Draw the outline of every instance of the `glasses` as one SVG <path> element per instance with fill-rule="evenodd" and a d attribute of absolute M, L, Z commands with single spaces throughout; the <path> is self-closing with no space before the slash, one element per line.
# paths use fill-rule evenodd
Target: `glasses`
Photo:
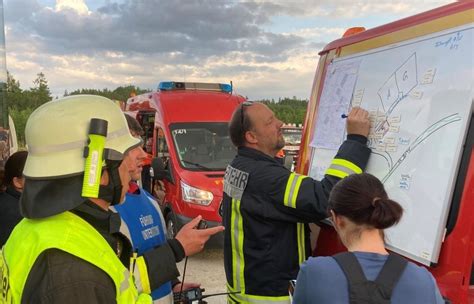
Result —
<path fill-rule="evenodd" d="M 246 131 L 244 127 L 244 121 L 245 117 L 244 112 L 244 107 L 250 106 L 254 103 L 251 101 L 245 101 L 241 104 L 240 115 L 240 119 L 241 117 L 240 123 L 241 121 L 241 126 L 242 132 Z"/>

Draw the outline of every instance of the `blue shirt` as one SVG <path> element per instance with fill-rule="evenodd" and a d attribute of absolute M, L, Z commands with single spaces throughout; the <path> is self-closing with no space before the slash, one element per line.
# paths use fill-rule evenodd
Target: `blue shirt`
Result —
<path fill-rule="evenodd" d="M 343 271 L 337 263 L 332 257 L 316 257 L 309 259 L 301 265 L 297 280 L 293 303 L 327 303 L 344 304 L 349 303 L 348 281 Z M 425 268 L 409 262 L 393 291 L 391 299 L 391 303 L 396 304 L 409 304 L 428 303 L 443 304 L 445 303 L 441 296 L 438 288 L 433 277 Z M 387 259 L 388 255 L 364 252 L 354 252 L 360 264 L 367 279 L 373 281 L 375 280 Z"/>
<path fill-rule="evenodd" d="M 125 225 L 121 229 L 126 228 L 127 232 L 125 235 L 129 235 L 133 248 L 139 255 L 143 255 L 147 251 L 166 243 L 166 226 L 160 209 L 154 198 L 140 187 L 140 192 L 136 194 L 127 193 L 125 202 L 114 206 L 115 210 L 119 213 Z M 170 294 L 172 291 L 171 282 L 167 282 L 151 292 L 153 300 L 159 299 Z"/>

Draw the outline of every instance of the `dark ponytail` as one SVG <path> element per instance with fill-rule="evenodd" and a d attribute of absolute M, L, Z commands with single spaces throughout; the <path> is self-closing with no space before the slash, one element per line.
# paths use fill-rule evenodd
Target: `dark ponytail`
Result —
<path fill-rule="evenodd" d="M 347 177 L 337 183 L 333 188 L 329 197 L 329 209 L 334 211 L 336 214 L 345 216 L 353 222 L 360 225 L 365 225 L 379 229 L 384 229 L 392 226 L 398 223 L 403 213 L 402 207 L 396 202 L 388 198 L 387 194 L 381 182 L 373 175 L 366 173 L 354 174 Z"/>

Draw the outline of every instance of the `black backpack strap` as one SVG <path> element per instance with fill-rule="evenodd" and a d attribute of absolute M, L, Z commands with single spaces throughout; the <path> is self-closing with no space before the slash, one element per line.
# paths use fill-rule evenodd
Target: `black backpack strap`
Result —
<path fill-rule="evenodd" d="M 332 256 L 340 266 L 349 282 L 349 288 L 351 288 L 351 284 L 360 283 L 367 281 L 367 280 L 360 264 L 355 255 L 351 252 L 344 252 Z"/>
<path fill-rule="evenodd" d="M 394 254 L 390 254 L 375 281 L 383 290 L 385 298 L 391 299 L 392 292 L 395 286 L 399 280 L 407 265 L 407 261 L 399 255 Z"/>

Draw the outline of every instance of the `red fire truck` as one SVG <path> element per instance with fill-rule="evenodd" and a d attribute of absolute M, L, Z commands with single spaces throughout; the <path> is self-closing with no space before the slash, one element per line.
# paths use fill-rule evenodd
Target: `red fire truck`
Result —
<path fill-rule="evenodd" d="M 293 156 L 295 164 L 297 161 L 298 155 L 300 147 L 302 132 L 302 125 L 300 124 L 298 125 L 293 123 L 289 123 L 283 125 L 281 129 L 283 136 L 285 140 L 285 145 L 283 149 L 285 155 Z"/>
<path fill-rule="evenodd" d="M 395 246 L 394 250 L 426 267 L 434 276 L 444 297 L 452 303 L 474 303 L 474 130 L 472 85 L 473 81 L 474 27 L 474 1 L 460 1 L 369 30 L 358 28 L 352 30 L 342 38 L 330 43 L 321 51 L 305 122 L 297 172 L 321 178 L 325 169 L 320 159 L 333 159 L 329 151 L 317 146 L 333 144 L 337 150 L 338 141 L 332 142 L 334 133 L 342 138 L 344 131 L 342 115 L 351 105 L 378 104 L 378 109 L 368 109 L 374 126 L 369 137 L 369 144 L 373 152 L 369 164 L 390 167 L 389 175 L 385 175 L 385 185 L 400 195 L 400 202 L 404 202 L 405 213 L 399 226 L 406 229 L 403 233 L 393 232 L 390 240 L 407 246 Z M 344 250 L 332 226 L 321 224 L 314 255 L 331 255 Z M 430 240 L 418 231 L 432 232 L 438 229 L 440 233 L 431 251 L 410 251 L 413 247 L 422 246 Z M 436 121 L 441 114 L 447 113 L 462 105 L 466 109 Z M 410 128 L 403 135 L 400 128 L 402 123 L 421 127 Z M 431 194 L 444 187 L 448 189 L 445 194 L 432 198 Z M 457 136 L 446 136 L 450 130 L 459 130 Z M 421 184 L 427 184 L 416 193 L 412 190 Z M 347 93 L 348 103 L 344 105 L 343 95 Z M 442 215 L 432 221 L 431 214 Z M 413 219 L 413 225 L 408 225 L 407 219 Z M 425 202 L 429 207 L 420 208 Z M 450 181 L 442 183 L 436 179 Z M 430 126 L 424 130 L 424 124 Z"/>
<path fill-rule="evenodd" d="M 160 83 L 157 91 L 135 96 L 128 99 L 126 105 L 126 112 L 133 114 L 141 124 L 145 132 L 143 139 L 146 151 L 156 157 L 160 158 L 163 164 L 163 172 L 154 172 L 159 176 L 164 176 L 164 183 L 166 195 L 160 204 L 166 220 L 169 237 L 173 237 L 176 232 L 186 223 L 201 214 L 211 227 L 221 223 L 219 208 L 221 203 L 224 171 L 236 154 L 236 150 L 230 140 L 228 133 L 228 123 L 234 110 L 245 98 L 239 95 L 234 95 L 231 84 L 178 82 L 169 81 Z"/>

